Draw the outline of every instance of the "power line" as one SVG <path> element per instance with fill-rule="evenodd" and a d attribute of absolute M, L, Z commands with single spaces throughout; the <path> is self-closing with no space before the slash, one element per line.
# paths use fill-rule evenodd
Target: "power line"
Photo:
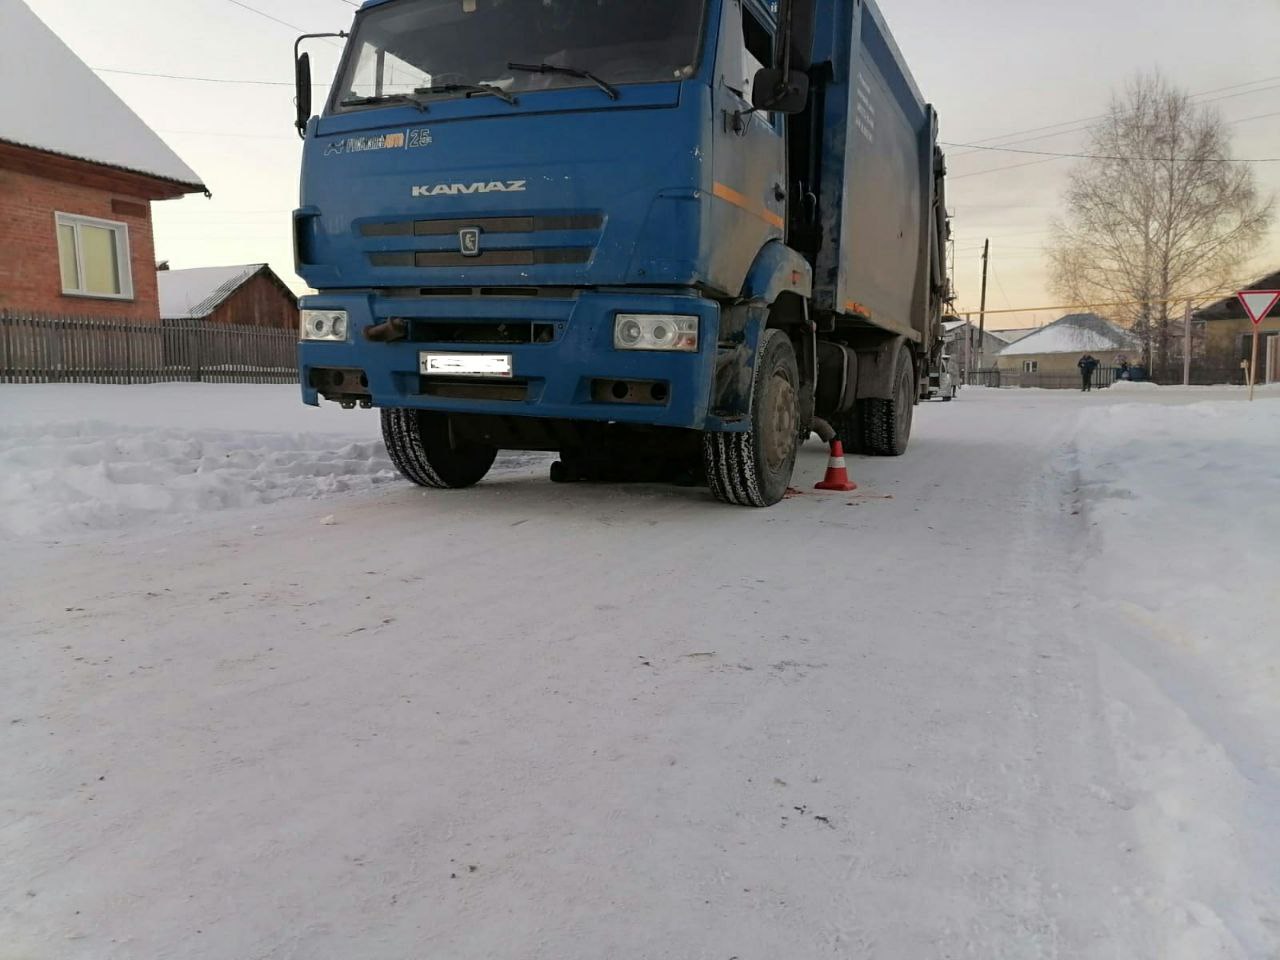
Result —
<path fill-rule="evenodd" d="M 1011 307 L 1011 303 L 1003 286 L 998 274 L 998 271 L 993 264 L 992 269 L 992 275 L 996 282 L 997 287 L 1000 291 L 1002 298 L 1006 304 L 1006 307 Z M 1015 260 L 1019 258 L 1011 258 Z"/>
<path fill-rule="evenodd" d="M 1026 308 L 1012 308 L 1005 310 L 986 310 L 986 315 L 999 314 L 1013 314 L 1033 312 L 1070 311 L 1099 308 L 1170 304 L 1202 301 L 1208 299 L 1216 299 L 1235 295 L 1237 289 L 1215 291 L 1211 290 L 1188 296 L 1176 296 L 1168 298 L 1154 298 L 1143 300 L 1134 300 L 1081 303 L 1061 305 L 1041 306 Z M 959 314 L 978 312 L 973 310 L 957 310 Z"/>
<path fill-rule="evenodd" d="M 948 175 L 948 182 L 1005 171 L 1012 170 L 1049 163 L 1062 158 L 1056 157 L 1030 161 L 1002 166 L 964 174 Z"/>
<path fill-rule="evenodd" d="M 1044 131 L 1057 131 L 1042 136 L 1019 140 L 1007 145 L 1015 145 L 1086 130 L 1097 122 L 1106 118 L 1109 114 L 1101 114 L 1090 117 L 1056 123 L 974 140 L 975 147 L 969 152 L 976 152 L 977 146 Z M 1252 87 L 1262 84 L 1273 84 L 1280 80 L 1280 75 L 1202 91 L 1190 95 L 1193 100 L 1219 93 L 1238 90 L 1243 91 L 1230 97 L 1221 97 L 1206 102 L 1217 102 L 1237 96 L 1244 96 L 1273 89 L 1270 85 L 1256 90 L 1244 90 L 1245 87 Z M 1060 127 L 1071 127 L 1079 129 L 1056 130 Z M 963 152 L 953 156 L 957 157 L 967 155 Z"/>
<path fill-rule="evenodd" d="M 94 67 L 94 72 L 142 77 L 212 83 L 275 86 L 294 86 L 293 83 L 282 81 L 272 81 L 231 78 L 220 78 L 186 75 L 179 75 L 109 68 Z"/>
<path fill-rule="evenodd" d="M 313 32 L 305 28 L 281 19 L 239 0 L 226 0 L 230 3 L 252 13 L 302 34 Z M 331 39 L 329 43 L 336 46 Z"/>
<path fill-rule="evenodd" d="M 266 19 L 294 30 L 301 34 L 309 32 L 306 28 L 301 27 L 295 24 L 285 21 L 245 3 L 240 0 L 228 0 L 226 1 Z"/>
<path fill-rule="evenodd" d="M 252 79 L 210 77 L 191 75 L 181 75 L 110 68 L 93 67 L 94 72 L 148 78 L 223 84 L 270 86 L 294 87 L 295 83 L 291 81 L 272 81 Z M 314 87 L 327 89 L 329 84 L 313 83 Z"/>
<path fill-rule="evenodd" d="M 958 147 L 966 147 L 978 150 L 1031 155 L 1053 158 L 1092 159 L 1125 162 L 1166 162 L 1196 164 L 1205 163 L 1273 163 L 1280 162 L 1280 157 L 1272 158 L 1217 158 L 1206 160 L 1193 158 L 1145 157 L 1130 157 L 1107 155 L 1043 151 L 1009 147 L 986 146 L 939 141 L 943 146 Z"/>
<path fill-rule="evenodd" d="M 1047 159 L 1013 164 L 962 174 L 949 175 L 947 180 L 955 180 L 987 175 L 1052 162 L 1058 159 L 1071 158 L 1072 154 L 1051 154 L 1046 152 Z M 1011 147 L 1016 144 L 1029 143 L 1052 136 L 1081 132 L 1091 129 L 1097 125 L 1089 125 L 1082 127 L 1059 131 L 1058 133 L 1012 141 L 1006 146 Z M 958 153 L 950 155 L 952 158 L 961 157 L 972 153 L 1004 148 L 987 147 L 983 145 L 986 141 L 980 140 L 974 142 L 969 148 Z M 1280 113 L 1269 113 L 1230 121 L 1226 125 L 1231 126 L 1276 116 Z M 1206 102 L 1215 102 L 1232 97 L 1246 95 L 1257 92 L 1264 92 L 1274 89 L 1280 88 L 1279 84 L 1273 86 L 1261 87 L 1257 89 L 1214 99 Z M 1267 78 L 1267 80 L 1252 81 L 1254 83 L 1264 83 L 1278 78 Z M 1202 96 L 1219 91 L 1213 90 L 1196 96 Z M 1007 152 L 1020 152 L 1035 153 L 1035 151 L 1015 151 L 1011 149 Z M 1004 139 L 1003 136 L 989 139 Z M 1256 161 L 1231 161 L 1235 162 L 1254 162 Z M 1273 162 L 1264 160 L 1256 162 Z M 1228 87 L 1220 90 L 1234 88 Z"/>

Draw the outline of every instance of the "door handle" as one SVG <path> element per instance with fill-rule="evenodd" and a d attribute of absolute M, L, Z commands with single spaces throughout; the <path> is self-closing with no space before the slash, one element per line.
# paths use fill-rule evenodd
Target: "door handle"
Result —
<path fill-rule="evenodd" d="M 781 184 L 775 183 L 773 187 L 773 191 L 775 200 L 780 203 L 785 201 L 787 197 L 787 193 Z"/>

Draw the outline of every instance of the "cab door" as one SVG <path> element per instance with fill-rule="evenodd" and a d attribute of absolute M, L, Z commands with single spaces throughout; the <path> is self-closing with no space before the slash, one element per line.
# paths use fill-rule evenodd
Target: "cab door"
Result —
<path fill-rule="evenodd" d="M 732 296 L 739 293 L 753 261 L 766 242 L 784 237 L 786 218 L 785 124 L 782 115 L 751 111 L 751 85 L 757 71 L 771 64 L 777 28 L 771 15 L 759 0 L 724 0 L 714 91 L 715 123 L 711 217 L 710 283 Z"/>

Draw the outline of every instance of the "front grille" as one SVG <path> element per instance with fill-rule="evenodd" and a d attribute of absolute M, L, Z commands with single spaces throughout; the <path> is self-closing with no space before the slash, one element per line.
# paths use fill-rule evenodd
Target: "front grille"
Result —
<path fill-rule="evenodd" d="M 476 297 L 575 299 L 580 291 L 576 288 L 568 287 L 512 287 L 414 287 L 404 288 L 394 287 L 384 288 L 383 296 L 393 299 L 407 299 L 445 297 Z"/>
<path fill-rule="evenodd" d="M 375 268 L 456 268 L 559 266 L 587 264 L 591 260 L 604 225 L 603 213 L 595 212 L 556 213 L 529 215 L 465 218 L 457 217 L 358 223 L 359 236 L 384 249 L 366 250 L 367 261 Z M 478 247 L 472 242 L 471 230 L 479 233 Z M 561 242 L 553 246 L 538 245 L 539 238 L 543 244 Z M 402 249 L 386 250 L 391 244 Z M 429 246 L 436 249 L 414 249 Z"/>
<path fill-rule="evenodd" d="M 370 263 L 376 267 L 429 267 L 562 265 L 587 263 L 591 258 L 592 247 L 563 247 L 559 248 L 547 248 L 484 250 L 479 255 L 467 256 L 460 252 L 440 251 L 374 253 L 369 254 Z"/>
<path fill-rule="evenodd" d="M 458 218 L 451 219 L 404 221 L 384 223 L 364 223 L 360 228 L 361 235 L 367 237 L 427 236 L 442 236 L 455 235 L 463 229 L 477 228 L 486 234 L 496 234 L 565 231 L 598 230 L 604 224 L 601 213 L 515 217 L 498 217 L 466 219 Z"/>

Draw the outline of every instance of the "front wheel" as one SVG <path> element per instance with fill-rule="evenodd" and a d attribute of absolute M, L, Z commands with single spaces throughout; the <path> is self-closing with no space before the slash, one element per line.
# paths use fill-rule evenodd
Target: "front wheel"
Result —
<path fill-rule="evenodd" d="M 382 410 L 382 433 L 390 458 L 403 477 L 421 486 L 439 489 L 459 489 L 473 486 L 486 476 L 496 459 L 497 451 L 494 447 L 471 444 L 457 437 L 451 427 L 448 414 L 404 408 Z"/>
<path fill-rule="evenodd" d="M 743 433 L 706 433 L 703 440 L 705 470 L 712 494 L 722 502 L 750 507 L 768 507 L 782 501 L 791 482 L 800 441 L 800 383 L 796 355 L 789 339 L 782 330 L 766 330 L 761 342 L 754 373 L 749 432 Z"/>

